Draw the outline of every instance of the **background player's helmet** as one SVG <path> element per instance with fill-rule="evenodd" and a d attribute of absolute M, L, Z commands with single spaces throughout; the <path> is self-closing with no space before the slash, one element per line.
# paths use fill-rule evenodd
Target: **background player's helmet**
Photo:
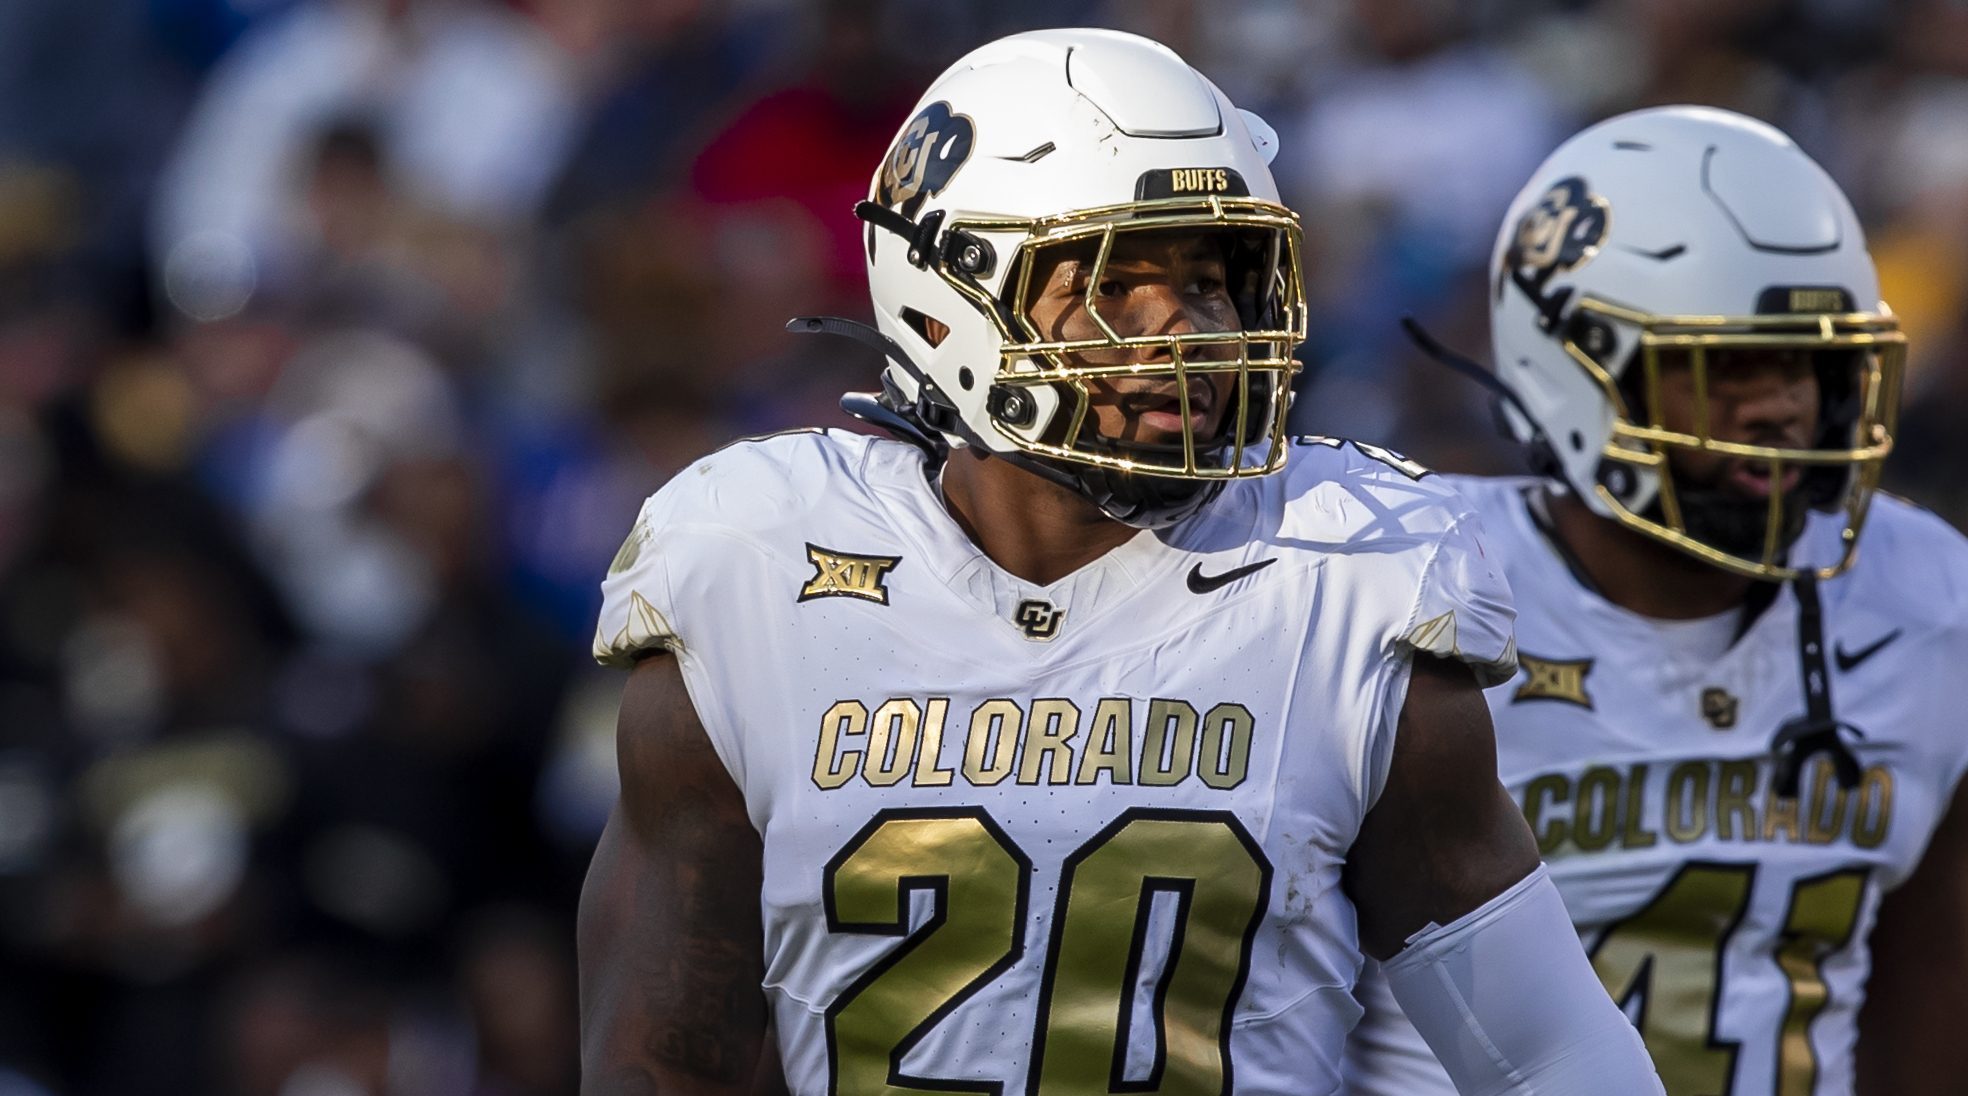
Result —
<path fill-rule="evenodd" d="M 1496 374 L 1522 401 L 1504 412 L 1513 432 L 1594 511 L 1724 568 L 1765 578 L 1791 578 L 1809 570 L 1825 578 L 1847 567 L 1892 438 L 1904 358 L 1904 337 L 1879 297 L 1876 275 L 1856 216 L 1835 182 L 1780 131 L 1750 118 L 1710 108 L 1668 107 L 1628 113 L 1590 127 L 1563 144 L 1538 169 L 1506 214 L 1493 251 L 1491 301 Z M 1822 386 L 1819 431 L 1810 449 L 1731 444 L 1708 435 L 1708 382 L 1741 348 L 1809 348 Z M 1677 482 L 1668 458 L 1679 449 L 1741 457 L 1770 476 L 1771 500 L 1728 523 L 1705 513 L 1701 493 Z M 1694 434 L 1663 427 L 1658 379 L 1671 357 L 1691 370 L 1698 410 Z M 1829 559 L 1803 560 L 1787 556 L 1809 509 L 1844 512 L 1842 547 Z M 1791 468 L 1803 473 L 1792 492 L 1774 490 Z"/>
<path fill-rule="evenodd" d="M 1306 335 L 1297 217 L 1281 204 L 1268 167 L 1276 135 L 1163 45 L 1124 32 L 1084 29 L 1019 33 L 974 50 L 936 79 L 903 124 L 862 203 L 870 285 L 878 326 L 909 361 L 890 364 L 883 380 L 890 399 L 952 446 L 973 445 L 1078 491 L 1118 520 L 1145 527 L 1166 524 L 1196 509 L 1223 481 L 1282 468 L 1294 349 Z M 1206 233 L 1223 246 L 1243 331 L 1121 337 L 1091 306 L 1109 250 L 1123 233 L 1173 229 Z M 1188 425 L 1179 444 L 1138 444 L 1100 436 L 1090 413 L 1087 381 L 1100 376 L 1173 377 L 1187 419 L 1187 378 L 1207 372 L 1235 373 L 1231 404 L 1215 437 L 1198 437 Z M 1038 255 L 1055 246 L 1078 246 L 1094 259 L 1087 304 L 1103 336 L 1074 342 L 1047 342 L 1025 314 Z M 1089 351 L 1153 347 L 1151 364 L 1090 367 L 1076 356 Z M 947 328 L 948 336 L 933 342 L 929 319 Z"/>

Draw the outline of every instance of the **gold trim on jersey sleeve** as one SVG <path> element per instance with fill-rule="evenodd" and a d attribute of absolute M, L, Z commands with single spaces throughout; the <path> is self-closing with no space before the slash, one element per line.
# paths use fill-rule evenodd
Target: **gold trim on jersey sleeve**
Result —
<path fill-rule="evenodd" d="M 606 635 L 605 624 L 598 625 L 592 651 L 593 658 L 603 665 L 622 667 L 632 665 L 638 655 L 650 651 L 677 653 L 683 651 L 683 644 L 663 614 L 638 591 L 630 591 L 624 621 L 611 638 Z"/>

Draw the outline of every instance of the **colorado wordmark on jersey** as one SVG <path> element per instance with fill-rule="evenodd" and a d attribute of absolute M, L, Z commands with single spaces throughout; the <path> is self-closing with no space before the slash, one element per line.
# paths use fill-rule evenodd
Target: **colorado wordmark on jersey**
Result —
<path fill-rule="evenodd" d="M 1470 518 L 1437 478 L 1326 440 L 1297 446 L 1284 473 L 1233 483 L 1191 520 L 1134 539 L 1048 587 L 1006 574 L 975 548 L 945 510 L 919 451 L 898 442 L 812 431 L 731 446 L 686 470 L 647 503 L 607 582 L 596 656 L 617 664 L 658 649 L 676 655 L 693 703 L 764 840 L 765 981 L 788 1080 L 796 1093 L 995 1092 L 1321 1093 L 1335 1090 L 1359 962 L 1353 909 L 1338 887 L 1343 858 L 1380 786 L 1414 649 L 1465 660 L 1493 679 L 1514 669 L 1507 591 Z"/>
<path fill-rule="evenodd" d="M 1856 785 L 1842 789 L 1822 755 L 1807 764 L 1795 799 L 1772 789 L 1772 735 L 1804 708 L 1795 598 L 1788 588 L 1738 637 L 1734 620 L 1692 626 L 1652 622 L 1607 603 L 1575 578 L 1536 521 L 1530 480 L 1455 480 L 1483 516 L 1516 597 L 1523 670 L 1515 680 L 1488 693 L 1497 728 L 1501 774 L 1524 811 L 1606 988 L 1638 1024 L 1670 1095 L 1843 1096 L 1852 1091 L 1856 1019 L 1870 962 L 1865 941 L 1882 894 L 1910 875 L 1954 793 L 1968 756 L 1955 681 L 1968 661 L 1968 544 L 1933 516 L 1890 497 L 1876 499 L 1855 568 L 1820 587 L 1836 715 L 1864 735 L 1848 738 L 1862 767 Z M 1367 1014 L 1348 1049 L 1349 1091 L 1367 1096 L 1418 1096 L 1455 1092 L 1377 976 L 1361 983 Z M 1813 515 L 1806 557 L 1839 529 Z"/>

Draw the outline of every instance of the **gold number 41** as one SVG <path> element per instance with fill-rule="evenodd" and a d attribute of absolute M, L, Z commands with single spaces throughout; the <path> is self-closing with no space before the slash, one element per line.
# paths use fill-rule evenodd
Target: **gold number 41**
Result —
<path fill-rule="evenodd" d="M 1592 952 L 1592 961 L 1609 992 L 1624 1008 L 1638 1007 L 1637 1023 L 1669 1096 L 1727 1096 L 1732 1092 L 1738 1043 L 1715 1037 L 1724 947 L 1747 911 L 1757 868 L 1752 864 L 1691 862 L 1683 866 L 1655 898 L 1638 912 L 1609 926 Z M 1775 1096 L 1807 1096 L 1814 1091 L 1818 1066 L 1809 1041 L 1809 1026 L 1829 1001 L 1821 970 L 1823 959 L 1849 945 L 1863 896 L 1866 872 L 1850 868 L 1797 882 L 1792 889 L 1775 959 L 1786 980 L 1790 996 L 1779 1034 Z"/>
<path fill-rule="evenodd" d="M 1065 860 L 1050 928 L 1026 1091 L 1030 1095 L 1125 1091 L 1188 1096 L 1231 1091 L 1232 1071 L 1228 1048 L 1231 1015 L 1248 974 L 1253 938 L 1268 901 L 1271 869 L 1254 839 L 1229 811 L 1128 810 Z M 1002 1092 L 1002 1084 L 913 1076 L 902 1069 L 903 1058 L 961 1003 L 1013 967 L 1023 954 L 1033 864 L 982 808 L 882 811 L 827 864 L 822 898 L 830 931 L 901 937 L 902 941 L 843 991 L 826 1012 L 831 1092 L 844 1096 Z M 1145 1077 L 1125 1077 L 1136 986 L 1141 975 L 1150 909 L 1158 896 L 1175 904 L 1175 942 L 1152 993 L 1153 1059 Z M 932 909 L 926 922 L 910 932 L 911 894 L 928 892 Z"/>

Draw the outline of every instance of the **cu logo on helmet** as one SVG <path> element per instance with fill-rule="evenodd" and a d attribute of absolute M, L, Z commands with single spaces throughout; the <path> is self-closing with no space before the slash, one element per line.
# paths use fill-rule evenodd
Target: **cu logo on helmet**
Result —
<path fill-rule="evenodd" d="M 1506 277 L 1541 289 L 1545 281 L 1554 273 L 1571 270 L 1589 260 L 1597 252 L 1607 233 L 1610 207 L 1603 198 L 1590 192 L 1584 179 L 1574 176 L 1551 185 L 1535 206 L 1521 218 L 1504 259 Z"/>
<path fill-rule="evenodd" d="M 884 162 L 876 187 L 875 201 L 913 218 L 929 196 L 940 193 L 970 156 L 975 134 L 971 118 L 953 113 L 948 103 L 940 100 L 925 107 L 903 131 Z"/>

